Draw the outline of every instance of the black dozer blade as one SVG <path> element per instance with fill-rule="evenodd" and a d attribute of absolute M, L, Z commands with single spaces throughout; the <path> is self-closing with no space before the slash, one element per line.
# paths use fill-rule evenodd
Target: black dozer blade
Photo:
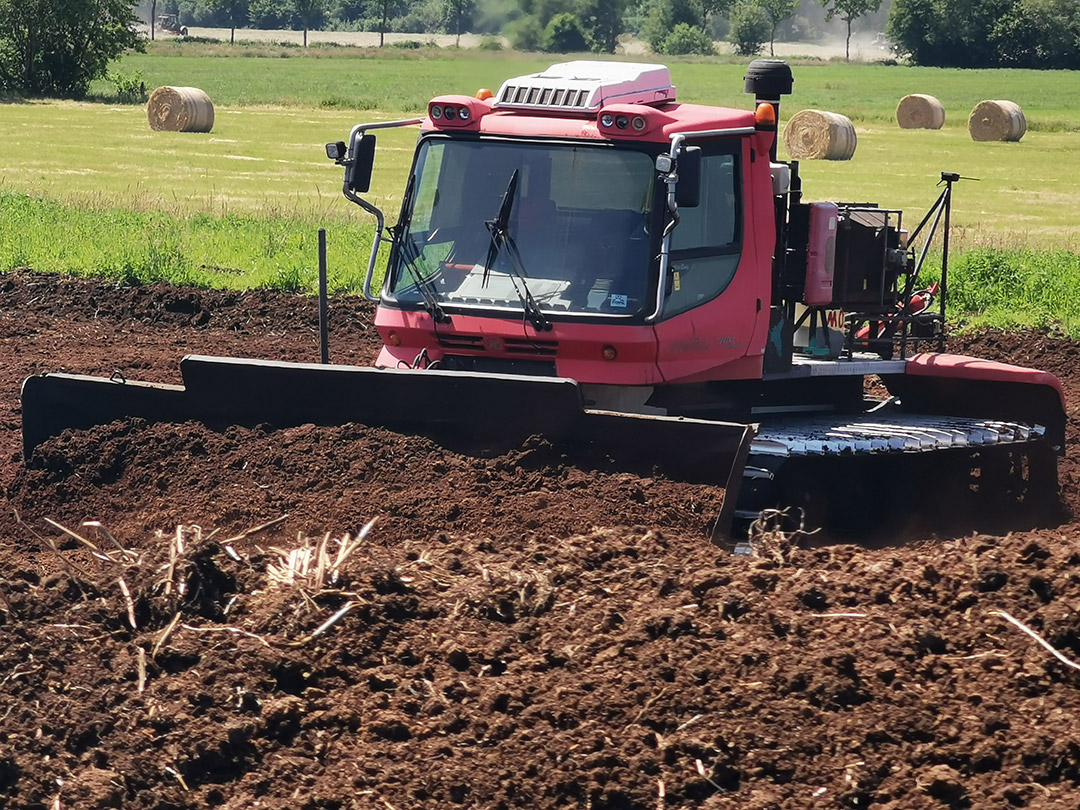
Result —
<path fill-rule="evenodd" d="M 353 423 L 422 435 L 448 447 L 478 454 L 498 454 L 517 447 L 536 434 L 604 458 L 608 467 L 650 476 L 656 470 L 670 479 L 725 487 L 724 505 L 713 530 L 714 541 L 728 538 L 750 444 L 756 432 L 753 425 L 681 418 L 623 414 L 585 409 L 578 384 L 568 379 L 423 370 L 387 370 L 364 367 L 280 362 L 190 355 L 180 362 L 183 386 L 127 381 L 122 379 L 53 373 L 27 378 L 22 386 L 23 458 L 29 460 L 38 445 L 68 429 L 86 429 L 131 417 L 154 422 L 198 421 L 216 429 L 231 425 L 288 427 L 311 423 L 324 426 Z"/>

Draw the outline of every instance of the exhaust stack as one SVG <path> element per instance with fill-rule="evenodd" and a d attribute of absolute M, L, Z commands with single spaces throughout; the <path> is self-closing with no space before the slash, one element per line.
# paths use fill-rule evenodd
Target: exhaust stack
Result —
<path fill-rule="evenodd" d="M 778 125 L 779 125 L 780 96 L 792 94 L 793 78 L 790 66 L 782 60 L 772 59 L 756 59 L 749 64 L 744 79 L 744 91 L 755 95 L 755 104 L 767 103 L 771 105 Z M 775 162 L 777 158 L 777 137 L 773 141 L 770 151 L 770 161 Z"/>

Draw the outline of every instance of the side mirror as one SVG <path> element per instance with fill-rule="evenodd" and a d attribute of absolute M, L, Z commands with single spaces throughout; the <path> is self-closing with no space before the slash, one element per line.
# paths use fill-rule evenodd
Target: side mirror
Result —
<path fill-rule="evenodd" d="M 327 158 L 337 163 L 342 163 L 346 157 L 347 153 L 347 147 L 345 143 L 341 141 L 327 143 L 325 147 Z"/>
<path fill-rule="evenodd" d="M 363 193 L 369 191 L 375 155 L 376 137 L 372 134 L 365 134 L 354 142 L 354 148 L 351 163 L 346 167 L 345 184 L 348 189 L 354 192 Z"/>
<path fill-rule="evenodd" d="M 702 164 L 702 156 L 700 147 L 692 146 L 682 148 L 677 161 L 678 182 L 675 189 L 676 203 L 680 208 L 696 208 L 700 203 Z"/>

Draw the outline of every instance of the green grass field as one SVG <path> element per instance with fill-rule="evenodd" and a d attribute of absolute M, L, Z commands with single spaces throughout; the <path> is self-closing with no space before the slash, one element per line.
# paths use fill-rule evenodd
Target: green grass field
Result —
<path fill-rule="evenodd" d="M 370 221 L 340 195 L 341 171 L 324 158 L 323 143 L 344 138 L 356 122 L 411 116 L 438 92 L 473 93 L 482 86 L 495 90 L 505 78 L 543 68 L 553 60 L 529 55 L 420 49 L 412 52 L 334 48 L 238 47 L 171 42 L 154 45 L 151 53 L 126 55 L 113 69 L 142 78 L 149 89 L 163 84 L 199 86 L 215 100 L 216 122 L 211 134 L 160 133 L 149 130 L 143 106 L 112 103 L 107 81 L 94 85 L 94 103 L 42 102 L 0 104 L 0 270 L 27 264 L 39 269 L 218 285 L 309 289 L 314 277 L 314 233 L 319 226 L 328 228 L 335 289 L 355 291 L 370 241 Z M 1080 181 L 1070 169 L 1080 151 L 1080 73 L 1017 71 L 948 71 L 897 66 L 796 63 L 794 95 L 783 101 L 783 119 L 804 108 L 830 109 L 851 117 L 860 138 L 854 159 L 847 162 L 803 161 L 804 190 L 810 199 L 872 200 L 919 217 L 936 196 L 935 182 L 943 169 L 971 177 L 956 187 L 954 217 L 957 279 L 970 261 L 979 265 L 982 282 L 995 275 L 983 265 L 1008 267 L 1009 278 L 1032 277 L 1035 288 L 1025 297 L 1013 283 L 1007 301 L 969 297 L 958 315 L 998 323 L 1063 323 L 1071 332 L 1080 329 L 1080 315 L 1065 295 L 1041 295 L 1046 282 L 1022 269 L 1042 264 L 1054 269 L 1055 286 L 1080 287 L 1076 211 L 1080 206 Z M 742 92 L 745 65 L 719 60 L 671 63 L 680 100 L 749 108 L 753 100 Z M 394 220 L 416 135 L 414 128 L 381 132 L 372 197 Z M 1028 117 L 1029 131 L 1020 144 L 974 143 L 965 130 L 969 110 L 987 97 L 1019 102 Z M 934 94 L 947 106 L 947 123 L 942 131 L 899 130 L 894 121 L 896 102 L 911 91 Z"/>

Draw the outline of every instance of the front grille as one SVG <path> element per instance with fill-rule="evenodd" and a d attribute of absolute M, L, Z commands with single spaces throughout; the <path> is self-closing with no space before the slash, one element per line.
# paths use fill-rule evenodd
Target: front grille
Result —
<path fill-rule="evenodd" d="M 530 340 L 523 338 L 503 338 L 505 352 L 515 354 L 529 354 L 537 356 L 555 357 L 557 353 L 558 343 L 553 341 Z"/>
<path fill-rule="evenodd" d="M 441 361 L 439 367 L 444 370 L 469 372 L 511 374 L 532 376 L 551 377 L 557 376 L 555 362 L 533 360 L 502 358 L 494 358 L 479 356 L 460 356 L 447 354 Z"/>
<path fill-rule="evenodd" d="M 531 340 L 527 338 L 487 337 L 476 335 L 448 334 L 439 333 L 438 338 L 439 347 L 451 351 L 465 351 L 525 356 L 554 358 L 557 354 L 558 342 L 547 340 Z"/>
<path fill-rule="evenodd" d="M 451 334 L 449 335 L 439 334 L 438 339 L 439 345 L 443 348 L 453 350 L 467 350 L 484 351 L 483 340 L 482 336 Z"/>

